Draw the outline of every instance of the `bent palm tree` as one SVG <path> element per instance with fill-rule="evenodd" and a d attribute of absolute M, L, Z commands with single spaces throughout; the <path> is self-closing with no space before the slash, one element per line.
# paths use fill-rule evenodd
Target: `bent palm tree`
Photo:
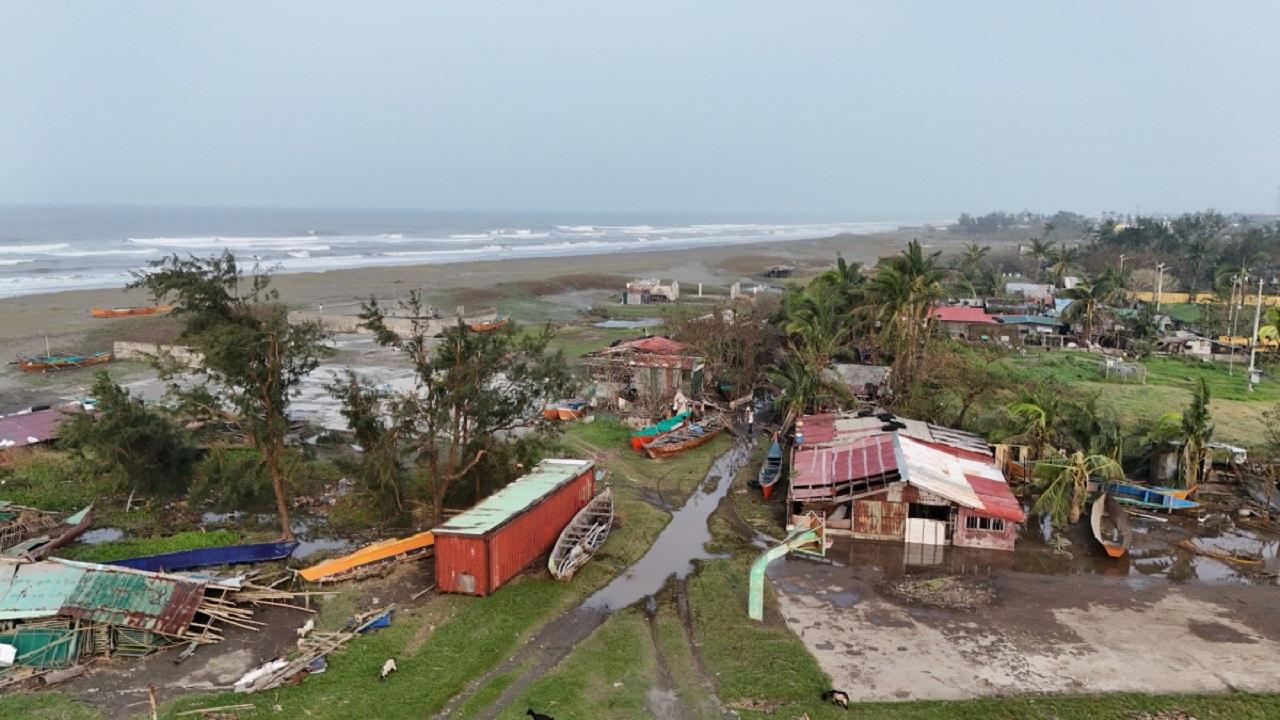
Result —
<path fill-rule="evenodd" d="M 1214 427 L 1208 407 L 1210 396 L 1206 381 L 1202 377 L 1193 395 L 1192 404 L 1183 412 L 1180 428 L 1180 438 L 1183 444 L 1182 460 L 1184 488 L 1194 488 L 1199 483 L 1208 450 L 1206 446 L 1211 439 L 1214 431 Z"/>
<path fill-rule="evenodd" d="M 1033 512 L 1049 514 L 1054 525 L 1059 527 L 1077 522 L 1081 516 L 1087 495 L 1088 482 L 1091 477 L 1098 477 L 1105 480 L 1122 480 L 1124 476 L 1119 464 L 1112 458 L 1102 455 L 1086 455 L 1078 450 L 1069 457 L 1041 461 L 1036 464 L 1035 475 L 1042 493 L 1033 505 Z"/>
<path fill-rule="evenodd" d="M 915 380 L 925 356 L 931 330 L 932 308 L 947 295 L 943 284 L 948 272 L 938 264 L 939 252 L 925 254 L 918 240 L 913 240 L 905 251 L 882 262 L 865 287 L 864 296 L 868 301 L 866 308 L 872 319 L 881 324 L 883 335 L 894 355 L 893 382 L 898 389 L 908 388 Z"/>
<path fill-rule="evenodd" d="M 1087 344 L 1092 344 L 1096 322 L 1106 306 L 1114 300 L 1119 292 L 1105 276 L 1083 279 L 1074 288 L 1062 291 L 1061 296 L 1072 300 L 1062 314 L 1063 320 L 1073 324 L 1077 323 L 1082 326 L 1082 336 Z"/>

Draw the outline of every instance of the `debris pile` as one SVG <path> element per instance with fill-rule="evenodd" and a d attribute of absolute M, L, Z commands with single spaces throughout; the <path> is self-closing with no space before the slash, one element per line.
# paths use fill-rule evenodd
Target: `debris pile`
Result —
<path fill-rule="evenodd" d="M 902 602 L 933 607 L 958 610 L 971 610 L 990 604 L 995 598 L 995 589 L 990 579 L 950 575 L 924 577 L 910 576 L 892 579 L 886 585 L 885 591 L 892 597 Z"/>

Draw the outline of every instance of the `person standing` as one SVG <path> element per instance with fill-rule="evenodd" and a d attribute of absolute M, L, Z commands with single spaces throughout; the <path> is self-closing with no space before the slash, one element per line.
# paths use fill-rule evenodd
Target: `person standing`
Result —
<path fill-rule="evenodd" d="M 749 404 L 746 417 L 749 438 L 754 438 L 754 407 Z"/>

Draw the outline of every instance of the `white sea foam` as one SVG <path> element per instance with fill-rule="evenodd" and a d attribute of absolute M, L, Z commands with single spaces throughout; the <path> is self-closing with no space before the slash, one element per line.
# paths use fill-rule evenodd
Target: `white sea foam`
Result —
<path fill-rule="evenodd" d="M 334 237 L 301 236 L 299 237 L 169 237 L 147 238 L 127 238 L 131 244 L 152 247 L 192 249 L 216 249 L 225 248 L 298 250 L 296 249 L 329 250 L 331 246 L 325 243 L 336 241 Z"/>
<path fill-rule="evenodd" d="M 0 254 L 44 254 L 69 247 L 69 243 L 49 243 L 47 244 L 23 245 L 0 245 Z"/>
<path fill-rule="evenodd" d="M 89 257 L 123 255 L 150 255 L 155 254 L 159 251 L 155 249 L 149 249 L 142 248 L 138 249 L 89 250 L 81 251 L 61 251 L 47 253 L 55 257 Z"/>
<path fill-rule="evenodd" d="M 34 259 L 24 258 L 20 258 L 18 259 L 0 259 L 0 266 L 12 266 L 22 264 L 26 264 L 34 262 Z"/>

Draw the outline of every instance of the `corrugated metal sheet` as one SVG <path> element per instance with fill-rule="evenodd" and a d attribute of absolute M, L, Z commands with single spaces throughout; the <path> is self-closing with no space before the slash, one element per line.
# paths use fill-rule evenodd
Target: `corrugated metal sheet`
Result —
<path fill-rule="evenodd" d="M 790 492 L 792 499 L 800 500 L 832 496 L 835 485 L 877 476 L 895 474 L 897 470 L 897 461 L 893 446 L 893 434 L 885 434 L 864 438 L 840 446 L 803 449 L 793 454 L 793 460 Z"/>
<path fill-rule="evenodd" d="M 886 434 L 885 421 L 873 416 L 862 417 L 852 414 L 820 414 L 800 417 L 797 421 L 797 433 L 803 440 L 802 445 L 807 447 L 842 444 L 865 437 Z M 894 418 L 895 422 L 905 426 L 895 432 L 906 437 L 925 442 L 936 443 L 990 457 L 991 453 L 986 442 L 979 435 L 906 418 Z"/>
<path fill-rule="evenodd" d="M 855 534 L 871 536 L 886 539 L 903 539 L 907 507 L 905 503 L 876 500 L 859 500 L 854 502 L 853 522 L 852 529 Z"/>
<path fill-rule="evenodd" d="M 181 635 L 190 623 L 203 596 L 205 587 L 204 583 L 183 581 L 176 578 L 122 568 L 101 566 L 87 571 L 64 603 L 59 614 L 98 622 L 154 631 L 168 635 Z"/>
<path fill-rule="evenodd" d="M 58 408 L 0 416 L 0 450 L 47 442 L 57 437 L 57 429 L 65 418 L 64 413 Z"/>
<path fill-rule="evenodd" d="M 532 472 L 514 481 L 467 511 L 456 516 L 432 531 L 438 536 L 447 534 L 480 536 L 487 534 L 516 517 L 579 475 L 592 469 L 595 464 L 590 460 L 556 459 L 541 461 Z"/>
<path fill-rule="evenodd" d="M 59 563 L 28 563 L 0 562 L 0 620 L 31 619 L 57 616 L 65 602 L 81 581 L 86 571 L 81 567 Z"/>

